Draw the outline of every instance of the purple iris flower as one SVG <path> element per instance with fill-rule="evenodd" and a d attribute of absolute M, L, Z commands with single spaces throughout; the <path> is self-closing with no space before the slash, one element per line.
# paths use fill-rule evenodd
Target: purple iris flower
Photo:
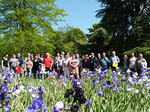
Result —
<path fill-rule="evenodd" d="M 120 87 L 120 84 L 118 80 L 117 82 L 116 80 L 115 85 L 119 85 Z"/>
<path fill-rule="evenodd" d="M 132 82 L 130 83 L 135 84 L 136 84 L 136 79 L 134 78 L 132 78 Z"/>
<path fill-rule="evenodd" d="M 41 94 L 43 94 L 45 91 L 43 86 L 41 85 L 39 85 L 38 90 L 37 92 Z"/>
<path fill-rule="evenodd" d="M 120 80 L 123 82 L 127 81 L 126 80 L 124 77 Z"/>
<path fill-rule="evenodd" d="M 104 95 L 102 91 L 100 90 L 99 89 L 97 93 L 98 95 L 98 96 L 102 97 L 103 96 L 104 98 Z"/>
<path fill-rule="evenodd" d="M 126 74 L 124 70 L 123 71 L 122 69 L 121 74 Z"/>
<path fill-rule="evenodd" d="M 114 85 L 110 85 L 110 88 L 109 89 L 115 88 L 114 87 Z"/>
<path fill-rule="evenodd" d="M 102 82 L 102 85 L 105 90 L 107 87 L 107 82 Z"/>
<path fill-rule="evenodd" d="M 85 103 L 86 105 L 86 107 L 87 105 L 89 109 L 89 106 L 91 103 L 90 99 L 87 99 Z"/>
<path fill-rule="evenodd" d="M 2 93 L 8 93 L 8 91 L 9 91 L 7 86 L 2 88 Z"/>
<path fill-rule="evenodd" d="M 39 75 L 40 74 L 39 71 L 36 71 L 36 75 Z"/>
<path fill-rule="evenodd" d="M 1 75 L 4 76 L 5 76 L 5 72 L 2 72 Z"/>
<path fill-rule="evenodd" d="M 10 83 L 14 83 L 14 82 L 13 78 L 11 78 L 9 79 Z"/>
<path fill-rule="evenodd" d="M 68 79 L 72 80 L 73 78 L 73 76 L 69 76 L 71 77 Z"/>
<path fill-rule="evenodd" d="M 117 87 L 112 90 L 117 91 L 118 91 L 119 94 L 119 87 Z"/>
<path fill-rule="evenodd" d="M 93 86 L 95 89 L 96 90 L 97 90 L 97 86 L 95 82 L 93 85 Z"/>
<path fill-rule="evenodd" d="M 9 103 L 7 102 L 5 102 L 5 107 L 6 105 L 5 110 L 5 112 L 10 112 L 11 108 L 8 107 Z"/>

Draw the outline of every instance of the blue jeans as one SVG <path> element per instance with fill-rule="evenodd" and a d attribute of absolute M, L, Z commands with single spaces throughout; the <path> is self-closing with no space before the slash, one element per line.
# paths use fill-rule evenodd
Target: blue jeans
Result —
<path fill-rule="evenodd" d="M 102 71 L 105 71 L 107 68 L 107 66 L 103 67 L 102 66 Z"/>
<path fill-rule="evenodd" d="M 16 79 L 19 78 L 20 78 L 20 74 L 15 74 Z"/>
<path fill-rule="evenodd" d="M 26 70 L 25 74 L 25 78 L 27 78 L 28 73 L 29 75 L 29 78 L 31 78 L 31 76 L 32 70 L 31 70 L 28 72 Z"/>
<path fill-rule="evenodd" d="M 126 76 L 125 76 L 127 79 L 128 75 L 127 70 L 129 69 L 123 69 L 124 73 L 125 71 Z"/>

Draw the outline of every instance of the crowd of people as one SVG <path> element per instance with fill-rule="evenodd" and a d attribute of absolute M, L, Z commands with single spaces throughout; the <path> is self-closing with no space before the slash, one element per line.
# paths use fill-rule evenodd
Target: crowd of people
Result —
<path fill-rule="evenodd" d="M 30 79 L 32 75 L 32 73 L 34 78 L 42 79 L 42 75 L 48 73 L 46 72 L 50 72 L 54 71 L 58 73 L 58 77 L 59 76 L 63 73 L 68 78 L 72 75 L 76 78 L 78 79 L 81 78 L 81 71 L 86 71 L 84 72 L 93 71 L 98 71 L 96 70 L 104 71 L 108 69 L 112 69 L 111 70 L 116 72 L 118 68 L 118 64 L 120 63 L 120 60 L 115 51 L 112 51 L 112 55 L 109 59 L 103 51 L 102 56 L 99 52 L 96 57 L 93 52 L 89 55 L 87 54 L 82 56 L 82 58 L 79 57 L 79 54 L 69 56 L 71 55 L 69 53 L 65 54 L 63 51 L 60 56 L 60 53 L 57 53 L 57 55 L 53 60 L 50 54 L 48 53 L 44 56 L 43 52 L 34 56 L 33 55 L 33 54 L 28 53 L 27 57 L 23 60 L 20 55 L 20 53 L 17 54 L 17 58 L 15 54 L 13 54 L 11 59 L 9 61 L 8 57 L 8 53 L 6 53 L 2 59 L 1 66 L 2 70 L 5 71 L 11 70 L 12 71 L 16 74 L 16 78 L 21 76 L 23 70 L 26 78 L 29 77 Z M 134 56 L 134 54 L 132 51 L 130 59 L 126 56 L 128 55 L 124 55 L 122 65 L 123 63 L 123 70 L 125 73 L 127 78 L 128 76 L 128 71 L 136 72 L 140 75 L 141 68 L 147 68 L 147 63 L 142 54 L 141 55 L 140 53 L 138 58 Z"/>

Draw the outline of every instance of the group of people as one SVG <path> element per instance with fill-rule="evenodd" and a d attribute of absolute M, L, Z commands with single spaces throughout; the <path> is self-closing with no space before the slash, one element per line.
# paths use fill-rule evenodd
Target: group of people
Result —
<path fill-rule="evenodd" d="M 123 61 L 123 70 L 125 73 L 127 78 L 128 76 L 128 72 L 127 71 L 129 70 L 131 74 L 132 77 L 132 73 L 137 72 L 139 77 L 141 73 L 141 68 L 147 69 L 147 63 L 146 59 L 144 59 L 142 54 L 139 54 L 138 58 L 136 57 L 135 56 L 133 51 L 131 54 L 131 56 L 129 59 L 126 54 L 125 56 L 124 54 Z"/>
<path fill-rule="evenodd" d="M 21 76 L 23 67 L 24 69 L 25 78 L 26 77 L 31 77 L 31 74 L 33 74 L 34 78 L 37 78 L 42 79 L 42 74 L 46 74 L 46 72 L 50 72 L 54 71 L 58 73 L 59 77 L 62 73 L 68 78 L 72 75 L 76 78 L 78 79 L 81 78 L 81 71 L 86 71 L 86 72 L 90 71 L 94 71 L 99 70 L 104 71 L 109 68 L 110 69 L 113 71 L 117 71 L 118 65 L 120 62 L 120 60 L 115 51 L 112 51 L 112 55 L 110 58 L 106 57 L 106 56 L 105 52 L 102 53 L 102 57 L 100 53 L 97 54 L 97 58 L 92 51 L 90 56 L 86 55 L 88 54 L 82 56 L 82 58 L 79 57 L 79 54 L 69 56 L 71 55 L 69 53 L 65 54 L 63 51 L 60 56 L 60 53 L 57 53 L 56 58 L 55 56 L 54 61 L 49 53 L 48 54 L 47 52 L 45 57 L 43 53 L 41 53 L 34 56 L 33 55 L 33 54 L 28 53 L 28 55 L 24 60 L 21 58 L 19 52 L 17 55 L 17 59 L 15 54 L 13 54 L 11 59 L 9 61 L 8 58 L 8 53 L 6 53 L 2 60 L 1 64 L 2 70 L 7 71 L 8 71 L 9 68 L 15 72 L 16 76 L 16 78 Z M 137 58 L 135 57 L 133 52 L 131 53 L 131 57 L 128 59 L 127 55 L 124 55 L 123 60 L 123 70 L 125 73 L 127 78 L 128 74 L 128 72 L 126 71 L 131 70 L 132 72 L 136 72 L 140 75 L 141 68 L 147 68 L 147 63 L 142 54 L 139 54 L 139 58 Z M 24 68 L 23 66 L 24 64 Z"/>

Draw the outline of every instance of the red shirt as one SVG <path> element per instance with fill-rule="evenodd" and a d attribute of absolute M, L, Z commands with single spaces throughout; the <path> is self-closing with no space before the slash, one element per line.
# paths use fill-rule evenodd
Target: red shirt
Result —
<path fill-rule="evenodd" d="M 52 59 L 51 57 L 48 58 L 44 57 L 45 63 L 44 63 L 46 68 L 50 68 L 51 67 Z"/>
<path fill-rule="evenodd" d="M 20 66 L 16 66 L 15 69 L 15 73 L 17 74 L 21 74 L 21 70 Z"/>

